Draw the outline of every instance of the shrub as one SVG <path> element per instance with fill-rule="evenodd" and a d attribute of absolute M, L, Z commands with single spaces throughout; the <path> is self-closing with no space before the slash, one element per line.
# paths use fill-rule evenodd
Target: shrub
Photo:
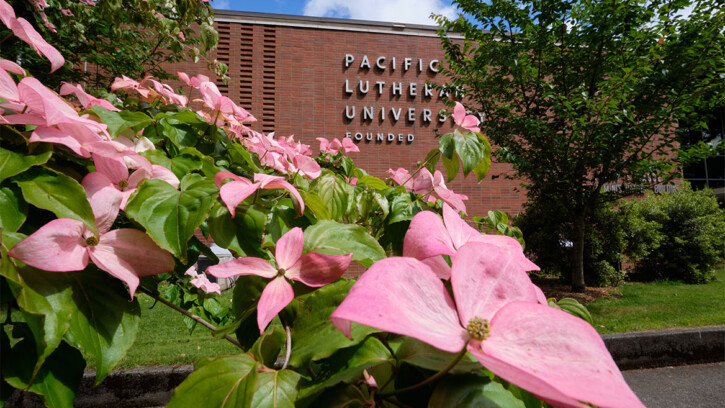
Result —
<path fill-rule="evenodd" d="M 633 278 L 639 280 L 652 280 L 659 279 L 678 280 L 690 283 L 703 283 L 713 279 L 713 266 L 723 261 L 725 253 L 725 212 L 720 208 L 711 190 L 703 190 L 693 191 L 689 183 L 683 183 L 676 192 L 661 195 L 649 194 L 642 200 L 621 203 L 627 238 L 626 255 L 634 263 Z"/>
<path fill-rule="evenodd" d="M 570 276 L 570 249 L 564 244 L 568 240 L 565 233 L 568 220 L 563 217 L 564 212 L 559 210 L 551 200 L 546 202 L 530 202 L 525 205 L 525 211 L 515 218 L 514 224 L 520 228 L 526 240 L 526 251 L 528 256 L 532 257 L 543 272 L 564 278 Z M 621 254 L 624 242 L 623 222 L 610 204 L 603 204 L 591 214 L 588 220 L 585 235 L 584 264 L 585 282 L 591 286 L 616 286 L 622 282 L 624 275 L 620 270 Z"/>

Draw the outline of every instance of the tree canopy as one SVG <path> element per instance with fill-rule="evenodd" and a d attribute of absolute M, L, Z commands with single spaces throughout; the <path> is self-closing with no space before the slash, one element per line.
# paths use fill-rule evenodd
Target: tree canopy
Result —
<path fill-rule="evenodd" d="M 57 86 L 61 81 L 84 82 L 89 88 L 108 88 L 115 78 L 124 75 L 136 78 L 150 75 L 164 79 L 170 78 L 163 65 L 189 59 L 199 59 L 215 47 L 219 37 L 213 26 L 213 13 L 208 3 L 201 0 L 101 0 L 96 3 L 91 0 L 32 0 L 11 0 L 15 13 L 31 22 L 47 41 L 65 57 L 67 63 L 62 68 L 49 75 L 49 62 L 18 38 L 11 35 L 5 26 L 0 26 L 0 57 L 12 60 L 22 60 L 23 67 L 46 83 Z M 223 75 L 226 67 L 217 66 L 216 71 Z"/>
<path fill-rule="evenodd" d="M 562 219 L 568 222 L 569 240 L 574 242 L 572 261 L 572 285 L 575 290 L 584 290 L 582 261 L 584 223 L 589 212 L 605 199 L 602 189 L 608 183 L 652 184 L 679 175 L 676 128 L 678 119 L 703 125 L 704 119 L 698 113 L 722 105 L 725 85 L 725 12 L 716 1 L 691 2 L 680 0 L 635 1 L 571 1 L 455 0 L 456 4 L 465 15 L 456 20 L 437 17 L 448 64 L 446 71 L 453 86 L 463 89 L 470 109 L 483 112 L 482 132 L 498 145 L 497 158 L 513 164 L 518 176 L 527 179 L 528 199 L 554 202 L 563 209 Z M 451 33 L 461 33 L 465 39 L 458 41 Z"/>

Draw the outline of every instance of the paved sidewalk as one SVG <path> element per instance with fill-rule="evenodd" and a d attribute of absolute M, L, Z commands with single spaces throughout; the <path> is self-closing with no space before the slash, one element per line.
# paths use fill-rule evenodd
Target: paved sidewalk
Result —
<path fill-rule="evenodd" d="M 725 407 L 725 362 L 719 363 L 623 371 L 623 375 L 629 385 L 648 408 L 720 408 Z"/>

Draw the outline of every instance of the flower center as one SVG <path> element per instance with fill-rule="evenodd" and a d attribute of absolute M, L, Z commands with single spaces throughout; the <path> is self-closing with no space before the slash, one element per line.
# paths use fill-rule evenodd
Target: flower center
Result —
<path fill-rule="evenodd" d="M 98 238 L 94 236 L 91 236 L 86 239 L 86 244 L 89 246 L 96 246 L 99 242 Z"/>
<path fill-rule="evenodd" d="M 281 277 L 284 276 L 285 272 L 286 272 L 285 269 L 281 268 L 279 268 L 277 273 L 277 277 Z"/>
<path fill-rule="evenodd" d="M 119 180 L 118 186 L 121 191 L 125 191 L 125 190 L 129 185 L 128 181 L 126 180 L 121 180 L 120 182 Z"/>
<path fill-rule="evenodd" d="M 468 323 L 466 329 L 469 335 L 472 339 L 479 340 L 484 340 L 490 336 L 490 325 L 488 320 L 477 317 L 473 317 Z"/>

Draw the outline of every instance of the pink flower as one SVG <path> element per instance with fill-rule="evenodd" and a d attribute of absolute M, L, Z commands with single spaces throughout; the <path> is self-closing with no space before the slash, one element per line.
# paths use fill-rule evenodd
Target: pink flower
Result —
<path fill-rule="evenodd" d="M 111 91 L 124 90 L 131 90 L 135 91 L 140 94 L 144 98 L 148 98 L 151 92 L 151 90 L 134 80 L 123 75 L 121 78 L 116 78 L 111 86 Z"/>
<path fill-rule="evenodd" d="M 13 8 L 4 0 L 0 0 L 0 19 L 15 35 L 28 44 L 40 55 L 46 56 L 51 64 L 51 72 L 53 72 L 62 66 L 65 62 L 64 58 L 56 49 L 46 42 L 43 38 L 28 21 L 23 18 L 16 18 Z"/>
<path fill-rule="evenodd" d="M 254 174 L 254 183 L 248 179 L 236 175 L 227 171 L 221 171 L 216 174 L 214 178 L 215 183 L 220 189 L 220 196 L 222 200 L 226 205 L 233 218 L 234 216 L 236 207 L 243 201 L 259 189 L 284 189 L 288 190 L 300 206 L 298 213 L 300 215 L 304 213 L 304 202 L 301 196 L 294 186 L 289 183 L 282 177 L 263 174 Z M 230 178 L 233 180 L 222 185 L 223 181 Z"/>
<path fill-rule="evenodd" d="M 85 189 L 92 207 L 95 207 L 97 202 L 103 203 L 111 196 L 119 196 L 119 204 L 115 209 L 109 208 L 101 212 L 114 211 L 113 220 L 119 209 L 125 210 L 127 202 L 141 181 L 145 179 L 162 179 L 176 188 L 181 184 L 174 173 L 162 166 L 153 165 L 140 155 L 133 155 L 130 160 L 133 166 L 141 166 L 131 174 L 124 154 L 109 156 L 94 154 L 93 159 L 97 171 L 88 174 L 84 177 L 81 183 Z"/>
<path fill-rule="evenodd" d="M 97 105 L 102 107 L 110 111 L 120 111 L 120 109 L 116 108 L 108 101 L 104 99 L 94 97 L 91 95 L 86 93 L 80 85 L 74 85 L 67 83 L 63 83 L 60 91 L 60 95 L 67 95 L 72 94 L 76 96 L 81 105 L 85 109 L 90 109 L 90 107 Z"/>
<path fill-rule="evenodd" d="M 327 153 L 335 155 L 342 149 L 345 153 L 354 152 L 358 152 L 360 151 L 357 145 L 355 145 L 352 139 L 346 137 L 342 139 L 342 143 L 338 138 L 334 138 L 331 143 L 328 139 L 322 138 L 316 138 L 320 143 L 320 153 Z"/>
<path fill-rule="evenodd" d="M 177 75 L 179 79 L 183 81 L 186 85 L 198 89 L 202 83 L 208 82 L 210 81 L 209 77 L 205 76 L 206 75 L 199 74 L 191 78 L 187 74 L 183 72 L 179 72 Z"/>
<path fill-rule="evenodd" d="M 465 129 L 469 130 L 473 132 L 480 133 L 480 128 L 477 126 L 481 123 L 479 119 L 473 115 L 466 115 L 466 111 L 464 107 L 460 102 L 456 102 L 453 115 L 454 121 L 457 125 Z"/>
<path fill-rule="evenodd" d="M 253 257 L 239 258 L 222 264 L 209 267 L 207 272 L 218 278 L 225 278 L 242 275 L 255 275 L 271 279 L 261 294 L 257 308 L 257 323 L 262 334 L 270 321 L 286 306 L 291 302 L 294 297 L 293 288 L 285 278 L 301 282 L 309 287 L 319 287 L 332 283 L 339 279 L 350 264 L 352 254 L 342 255 L 326 255 L 315 253 L 302 254 L 304 238 L 303 231 L 296 226 L 278 240 L 275 251 L 276 267 L 262 259 Z"/>
<path fill-rule="evenodd" d="M 191 284 L 207 293 L 212 293 L 214 292 L 221 295 L 221 287 L 216 283 L 209 281 L 205 274 L 201 274 L 197 272 L 196 266 L 194 265 L 185 272 L 185 275 L 191 276 L 192 278 L 190 281 Z"/>
<path fill-rule="evenodd" d="M 180 31 L 177 35 L 180 40 L 182 41 L 186 41 L 184 33 Z"/>
<path fill-rule="evenodd" d="M 163 97 L 166 103 L 170 103 L 186 107 L 188 100 L 186 96 L 180 95 L 174 92 L 172 88 L 168 85 L 147 77 L 141 81 L 140 85 L 144 86 L 150 82 L 153 88 L 157 93 Z"/>
<path fill-rule="evenodd" d="M 202 95 L 204 104 L 215 112 L 218 111 L 227 116 L 227 119 L 232 118 L 239 122 L 244 122 L 255 121 L 256 119 L 244 109 L 238 106 L 229 98 L 221 94 L 216 85 L 212 82 L 205 82 L 200 85 L 199 90 Z"/>
<path fill-rule="evenodd" d="M 412 187 L 412 182 L 410 173 L 406 169 L 401 167 L 396 170 L 390 169 L 388 171 L 391 175 L 391 179 L 400 185 L 404 185 L 409 192 Z"/>
<path fill-rule="evenodd" d="M 403 256 L 416 258 L 427 264 L 440 279 L 448 279 L 450 275 L 450 268 L 441 255 L 453 256 L 461 247 L 470 242 L 477 242 L 489 244 L 496 247 L 506 255 L 506 259 L 513 263 L 520 272 L 539 270 L 539 267 L 526 258 L 519 242 L 509 236 L 483 234 L 469 225 L 449 205 L 443 204 L 443 221 L 438 214 L 431 211 L 422 211 L 414 216 L 404 239 Z M 538 299 L 546 304 L 546 299 L 542 292 Z"/>
<path fill-rule="evenodd" d="M 483 366 L 502 378 L 531 392 L 549 404 L 565 407 L 584 407 L 580 400 L 604 407 L 644 407 L 627 385 L 597 332 L 584 321 L 565 312 L 538 303 L 532 290 L 509 277 L 520 275 L 519 270 L 498 247 L 481 243 L 471 243 L 461 248 L 453 257 L 451 283 L 455 304 L 443 283 L 425 264 L 411 258 L 388 258 L 375 263 L 355 284 L 347 297 L 331 316 L 332 323 L 350 338 L 351 321 L 394 333 L 411 336 L 447 352 L 461 352 L 464 348 L 476 357 Z"/>
<path fill-rule="evenodd" d="M 27 74 L 24 69 L 14 62 L 4 59 L 0 58 L 0 68 L 13 73 L 23 76 L 23 77 L 27 75 Z"/>
<path fill-rule="evenodd" d="M 395 182 L 405 187 L 407 191 L 423 195 L 423 200 L 434 203 L 437 198 L 430 193 L 434 193 L 443 201 L 458 211 L 466 213 L 466 207 L 463 201 L 468 199 L 467 195 L 457 194 L 447 188 L 445 184 L 443 174 L 437 170 L 432 175 L 427 168 L 421 168 L 416 176 L 413 179 L 406 169 L 400 168 L 394 171 L 390 168 L 388 171 Z"/>
<path fill-rule="evenodd" d="M 60 9 L 61 12 L 64 16 L 69 17 L 73 17 L 74 15 L 70 9 Z"/>
<path fill-rule="evenodd" d="M 102 219 L 103 214 L 96 214 L 99 236 L 94 235 L 81 221 L 70 219 L 57 219 L 50 222 L 16 245 L 7 255 L 31 266 L 51 272 L 60 272 L 79 271 L 86 268 L 89 258 L 101 269 L 128 284 L 132 299 L 139 284 L 139 277 L 153 275 L 172 271 L 175 265 L 173 257 L 166 251 L 160 248 L 147 234 L 135 229 L 123 229 L 109 230 L 112 220 Z"/>

